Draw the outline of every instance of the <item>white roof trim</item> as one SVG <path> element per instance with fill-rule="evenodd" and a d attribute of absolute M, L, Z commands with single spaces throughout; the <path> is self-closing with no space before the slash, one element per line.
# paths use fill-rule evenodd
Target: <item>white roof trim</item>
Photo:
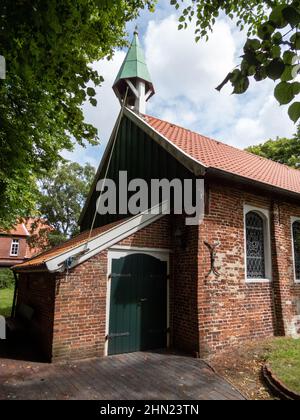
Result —
<path fill-rule="evenodd" d="M 67 250 L 56 256 L 51 258 L 45 262 L 48 271 L 53 272 L 63 272 L 65 269 L 65 261 L 70 258 L 73 260 L 69 267 L 71 269 L 89 259 L 104 250 L 116 244 L 122 240 L 138 231 L 159 219 L 169 213 L 169 202 L 164 202 L 129 219 L 105 232 L 98 235 L 70 250 Z"/>

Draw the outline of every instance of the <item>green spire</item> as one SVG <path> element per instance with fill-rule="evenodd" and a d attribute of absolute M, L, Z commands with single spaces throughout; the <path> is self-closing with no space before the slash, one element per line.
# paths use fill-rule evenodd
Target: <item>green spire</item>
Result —
<path fill-rule="evenodd" d="M 133 40 L 123 63 L 120 69 L 116 79 L 113 86 L 115 87 L 118 83 L 121 80 L 134 78 L 138 78 L 143 80 L 147 82 L 152 85 L 151 78 L 146 64 L 144 54 L 139 42 L 138 33 L 135 29 Z"/>

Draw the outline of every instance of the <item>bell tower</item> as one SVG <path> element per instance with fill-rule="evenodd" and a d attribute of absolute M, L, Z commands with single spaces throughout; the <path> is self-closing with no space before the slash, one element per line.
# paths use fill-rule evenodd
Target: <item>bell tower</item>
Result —
<path fill-rule="evenodd" d="M 122 106 L 126 97 L 126 106 L 131 107 L 137 114 L 145 114 L 146 110 L 146 103 L 155 92 L 147 66 L 145 60 L 144 54 L 139 41 L 137 28 L 136 27 L 134 34 L 133 40 L 118 74 L 113 86 L 113 89 Z"/>

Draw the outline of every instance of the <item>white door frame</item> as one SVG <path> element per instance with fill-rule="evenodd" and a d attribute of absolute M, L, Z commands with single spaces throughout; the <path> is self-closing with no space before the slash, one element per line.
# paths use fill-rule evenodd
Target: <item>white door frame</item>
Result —
<path fill-rule="evenodd" d="M 167 348 L 170 344 L 170 330 L 169 332 L 170 324 L 170 283 L 169 279 L 170 269 L 170 260 L 169 258 L 170 250 L 168 249 L 150 248 L 140 247 L 118 246 L 114 246 L 108 249 L 107 260 L 107 278 L 106 301 L 106 311 L 105 334 L 105 344 L 104 355 L 107 356 L 108 354 L 108 341 L 109 327 L 110 305 L 111 282 L 111 278 L 112 260 L 121 258 L 129 255 L 136 254 L 143 254 L 152 256 L 158 259 L 167 263 L 167 331 Z"/>

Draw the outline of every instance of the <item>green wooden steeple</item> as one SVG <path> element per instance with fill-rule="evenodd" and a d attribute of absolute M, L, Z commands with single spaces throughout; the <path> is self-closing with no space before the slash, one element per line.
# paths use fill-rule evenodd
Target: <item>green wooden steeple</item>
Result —
<path fill-rule="evenodd" d="M 145 103 L 155 92 L 147 66 L 142 48 L 139 41 L 137 29 L 135 30 L 133 40 L 122 65 L 119 71 L 113 86 L 113 89 L 122 104 L 126 96 L 126 105 L 129 106 L 134 107 L 137 112 L 144 113 Z"/>

